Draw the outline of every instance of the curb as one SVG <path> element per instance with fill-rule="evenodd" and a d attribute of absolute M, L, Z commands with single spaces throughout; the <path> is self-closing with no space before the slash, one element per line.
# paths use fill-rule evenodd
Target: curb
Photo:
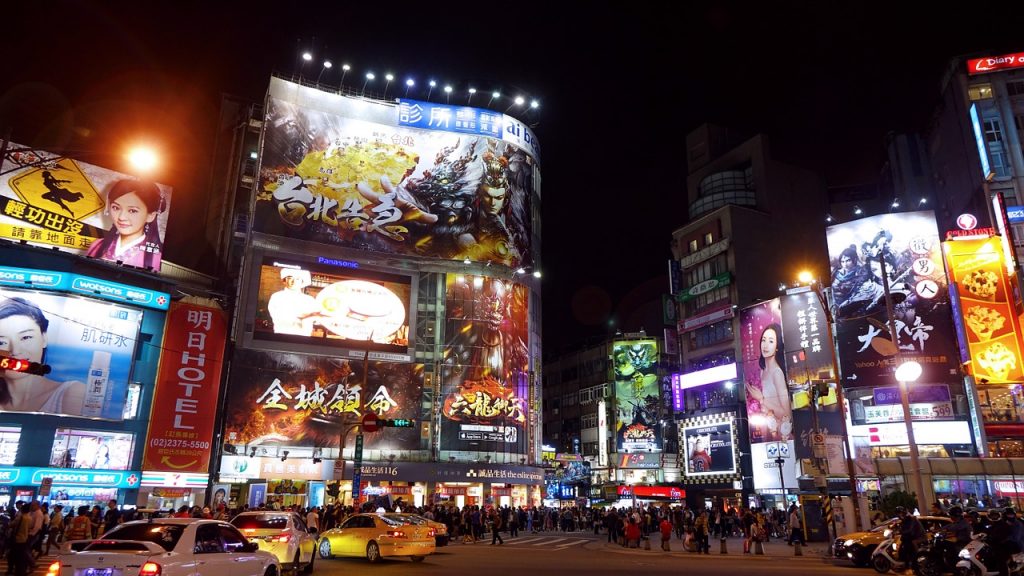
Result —
<path fill-rule="evenodd" d="M 793 558 L 802 560 L 815 560 L 825 562 L 831 558 L 819 549 L 812 549 L 805 547 L 803 556 L 765 554 L 761 555 L 739 553 L 722 555 L 717 553 L 707 554 L 698 554 L 694 552 L 680 551 L 665 552 L 652 546 L 652 550 L 636 549 L 625 548 L 618 544 L 605 542 L 600 546 L 596 548 L 610 552 L 631 555 L 672 557 L 683 558 L 714 558 L 723 557 L 737 559 L 755 559 L 776 560 Z"/>

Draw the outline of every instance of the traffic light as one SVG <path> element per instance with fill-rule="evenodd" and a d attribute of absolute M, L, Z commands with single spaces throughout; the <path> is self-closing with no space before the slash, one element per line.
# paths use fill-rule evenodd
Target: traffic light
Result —
<path fill-rule="evenodd" d="M 379 426 L 387 427 L 410 428 L 415 427 L 415 420 L 409 419 L 382 419 L 377 421 Z"/>
<path fill-rule="evenodd" d="M 51 367 L 48 365 L 15 358 L 7 356 L 0 358 L 0 370 L 7 370 L 26 373 L 43 376 L 51 373 Z"/>

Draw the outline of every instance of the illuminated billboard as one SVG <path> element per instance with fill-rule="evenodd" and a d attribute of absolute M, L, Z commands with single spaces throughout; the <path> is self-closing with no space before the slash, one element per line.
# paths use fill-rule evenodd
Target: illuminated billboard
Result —
<path fill-rule="evenodd" d="M 235 353 L 224 415 L 226 442 L 238 446 L 258 447 L 275 446 L 338 447 L 341 426 L 360 422 L 364 415 L 371 412 L 384 419 L 420 419 L 423 381 L 423 365 L 370 361 L 365 376 L 363 361 L 295 354 L 282 354 L 240 349 Z M 365 435 L 364 445 L 367 449 L 418 450 L 421 446 L 421 427 L 428 423 L 420 422 L 421 426 L 410 428 L 387 427 Z M 355 434 L 348 437 L 349 444 L 354 444 Z"/>
<path fill-rule="evenodd" d="M 955 283 L 973 373 L 978 380 L 993 383 L 1024 382 L 1024 357 L 1021 353 L 1021 333 L 1018 318 L 1014 310 L 1012 290 L 1007 278 L 1002 247 L 998 236 L 984 239 L 947 241 L 943 244 L 948 264 Z"/>
<path fill-rule="evenodd" d="M 365 348 L 369 340 L 372 350 L 396 353 L 409 353 L 409 329 L 412 298 L 412 278 L 407 276 L 325 265 L 318 265 L 267 257 L 260 266 L 253 331 L 254 339 L 302 344 L 321 344 Z"/>
<path fill-rule="evenodd" d="M 528 392 L 529 378 L 528 350 L 528 291 L 525 286 L 503 279 L 449 273 L 446 283 L 446 350 L 442 368 L 441 449 L 526 453 L 527 444 Z"/>
<path fill-rule="evenodd" d="M 716 474 L 731 474 L 736 472 L 736 463 L 734 451 L 732 422 L 725 421 L 682 428 L 685 441 L 686 459 L 686 476 L 702 476 Z"/>
<path fill-rule="evenodd" d="M 50 365 L 52 371 L 44 376 L 6 370 L 0 382 L 0 412 L 29 412 L 121 420 L 123 413 L 142 315 L 141 311 L 91 299 L 12 289 L 0 289 L 0 348 L 14 357 Z"/>
<path fill-rule="evenodd" d="M 902 360 L 919 362 L 924 370 L 920 381 L 939 383 L 956 380 L 957 352 L 939 236 L 933 211 L 918 211 L 879 215 L 829 227 L 827 231 L 828 250 L 831 261 L 834 309 L 842 384 L 849 387 L 892 384 L 897 346 Z M 894 308 L 894 318 L 898 343 L 891 340 L 883 286 L 882 258 Z"/>
<path fill-rule="evenodd" d="M 534 264 L 532 198 L 539 190 L 539 168 L 533 147 L 504 138 L 509 131 L 436 129 L 446 120 L 442 113 L 427 117 L 426 125 L 401 120 L 411 107 L 357 100 L 272 78 L 268 99 L 259 182 L 252 228 L 258 232 L 324 244 L 407 256 L 488 262 L 514 267 Z"/>
<path fill-rule="evenodd" d="M 742 368 L 751 442 L 780 441 L 791 441 L 793 437 L 793 426 L 791 402 L 787 380 L 785 355 L 786 345 L 783 339 L 780 300 L 776 298 L 744 309 L 740 313 L 742 360 Z"/>
<path fill-rule="evenodd" d="M 130 468 L 134 445 L 134 434 L 91 430 L 56 429 L 51 455 L 50 466 L 61 468 L 74 468 L 108 470 L 126 470 Z"/>
<path fill-rule="evenodd" d="M 130 176 L 47 152 L 30 149 L 18 144 L 8 143 L 8 150 L 0 165 L 0 238 L 29 243 L 132 266 L 159 271 L 160 267 L 172 191 L 170 187 L 136 179 Z"/>
<path fill-rule="evenodd" d="M 657 340 L 644 340 L 615 341 L 612 346 L 612 366 L 615 389 L 616 421 L 616 451 L 620 453 L 651 452 L 662 452 L 661 429 L 658 420 L 661 388 L 658 378 L 657 368 L 659 359 Z"/>

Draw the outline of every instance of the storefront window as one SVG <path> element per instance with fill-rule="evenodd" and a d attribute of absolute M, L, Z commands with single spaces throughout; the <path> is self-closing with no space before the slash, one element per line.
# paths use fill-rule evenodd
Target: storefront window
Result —
<path fill-rule="evenodd" d="M 57 429 L 51 454 L 50 466 L 65 468 L 77 468 L 107 470 L 127 470 L 131 461 L 134 444 L 134 434 L 83 430 Z"/>
<path fill-rule="evenodd" d="M 1011 457 L 1015 458 L 1024 457 L 1024 441 L 1016 440 L 997 440 L 988 442 L 988 450 L 991 455 L 997 457 Z"/>
<path fill-rule="evenodd" d="M 19 426 L 2 426 L 0 429 L 0 465 L 13 465 L 16 459 L 21 431 Z"/>
<path fill-rule="evenodd" d="M 1017 423 L 1024 422 L 1024 411 L 1022 411 L 1021 391 L 1018 385 L 1006 387 L 1000 387 L 982 388 L 978 390 L 982 418 L 985 423 Z"/>

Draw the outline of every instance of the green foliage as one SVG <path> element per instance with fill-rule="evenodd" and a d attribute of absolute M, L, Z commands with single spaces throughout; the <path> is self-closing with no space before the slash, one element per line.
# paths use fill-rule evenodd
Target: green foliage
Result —
<path fill-rule="evenodd" d="M 897 507 L 901 506 L 911 512 L 918 507 L 917 499 L 915 495 L 902 490 L 898 490 L 887 494 L 880 499 L 879 506 L 886 518 L 890 518 L 895 516 Z"/>

